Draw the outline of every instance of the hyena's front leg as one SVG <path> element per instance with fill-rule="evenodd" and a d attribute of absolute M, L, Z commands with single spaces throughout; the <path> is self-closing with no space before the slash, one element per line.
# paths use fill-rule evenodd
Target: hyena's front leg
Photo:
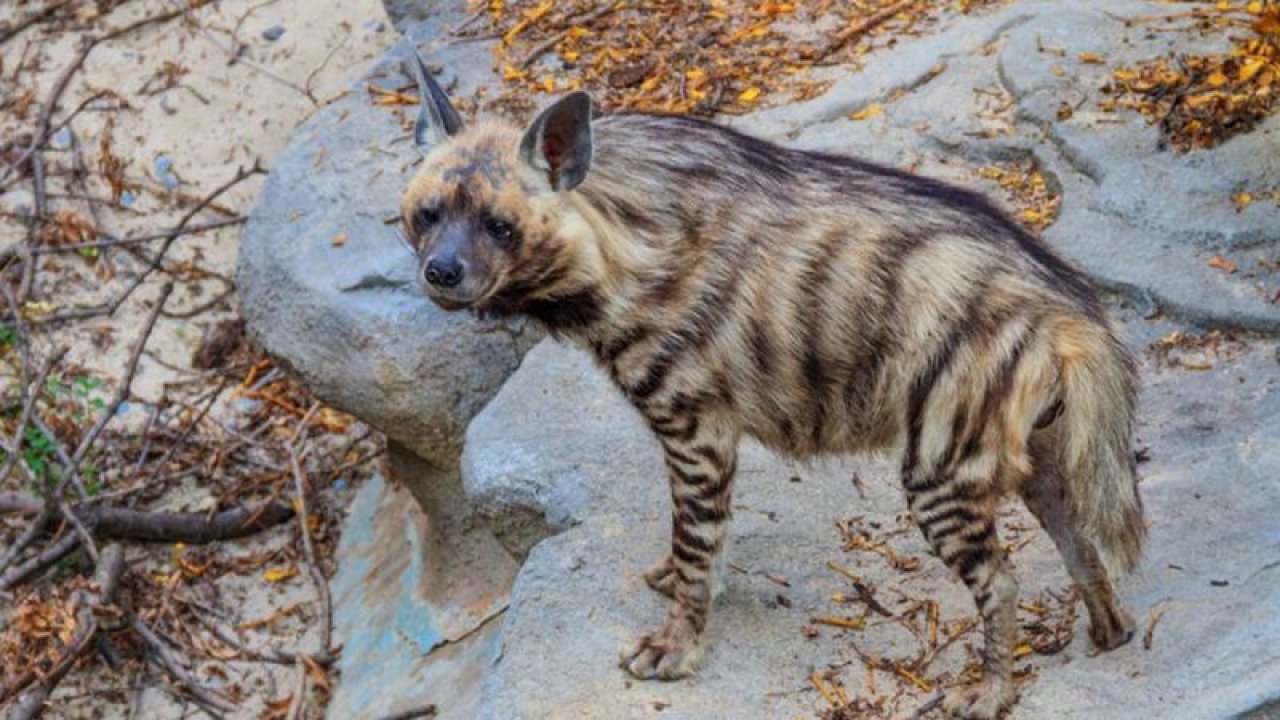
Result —
<path fill-rule="evenodd" d="M 622 655 L 622 665 L 638 678 L 675 679 L 696 673 L 705 650 L 705 632 L 716 591 L 716 569 L 724 549 L 730 515 L 731 494 L 736 463 L 737 433 L 704 419 L 696 423 L 698 430 L 687 438 L 660 436 L 665 453 L 673 500 L 671 551 L 668 556 L 646 574 L 646 581 L 656 589 L 671 595 L 673 600 L 666 620 L 661 628 L 642 637 Z"/>
<path fill-rule="evenodd" d="M 971 590 L 983 622 L 984 638 L 982 677 L 976 684 L 957 688 L 948 692 L 943 708 L 951 715 L 972 720 L 992 720 L 1015 700 L 1015 692 L 1012 681 L 1012 654 L 1016 630 L 1017 584 L 999 540 L 995 524 L 997 496 L 994 474 L 996 463 L 994 457 L 980 455 L 962 463 L 950 473 L 938 468 L 922 473 L 907 472 L 904 482 L 912 515 L 934 551 Z"/>

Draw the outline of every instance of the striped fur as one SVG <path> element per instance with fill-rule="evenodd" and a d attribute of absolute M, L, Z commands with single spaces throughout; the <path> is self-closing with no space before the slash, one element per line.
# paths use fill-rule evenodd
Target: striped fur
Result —
<path fill-rule="evenodd" d="M 739 438 L 747 434 L 778 451 L 799 457 L 902 447 L 902 480 L 911 512 L 936 553 L 971 588 L 986 627 L 985 675 L 979 684 L 952 692 L 946 706 L 959 717 L 992 718 L 1012 701 L 1011 667 L 1017 588 L 995 531 L 996 505 L 1008 494 L 1021 494 L 1058 545 L 1091 614 L 1091 637 L 1104 649 L 1126 642 L 1133 622 L 1116 604 L 1106 566 L 1132 568 L 1145 532 L 1130 453 L 1136 373 L 1088 282 L 976 193 L 847 157 L 789 150 L 718 126 L 686 118 L 627 114 L 590 121 L 590 168 L 580 186 L 555 190 L 554 168 L 568 132 L 548 138 L 536 163 L 521 155 L 519 131 L 489 124 L 464 131 L 431 151 L 403 198 L 403 214 L 421 258 L 431 257 L 440 229 L 414 226 L 414 217 L 428 207 L 437 224 L 470 223 L 477 275 L 465 300 L 428 290 L 444 307 L 537 317 L 556 335 L 586 347 L 646 419 L 664 449 L 674 503 L 671 553 L 645 576 L 652 586 L 674 597 L 666 623 L 626 652 L 622 665 L 639 677 L 675 678 L 694 672 L 702 656 L 713 593 L 713 567 L 724 549 Z M 491 215 L 518 227 L 518 243 L 501 246 L 480 228 Z M 536 122 L 525 144 L 543 137 Z"/>

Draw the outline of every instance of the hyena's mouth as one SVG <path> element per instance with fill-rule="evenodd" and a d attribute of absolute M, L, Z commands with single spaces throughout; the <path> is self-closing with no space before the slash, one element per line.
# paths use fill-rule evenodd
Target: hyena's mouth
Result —
<path fill-rule="evenodd" d="M 478 288 L 461 287 L 452 289 L 445 289 L 428 287 L 426 293 L 429 299 L 443 310 L 451 312 L 469 309 L 477 309 L 483 307 L 484 303 L 493 295 L 497 282 L 492 282 L 485 286 Z"/>

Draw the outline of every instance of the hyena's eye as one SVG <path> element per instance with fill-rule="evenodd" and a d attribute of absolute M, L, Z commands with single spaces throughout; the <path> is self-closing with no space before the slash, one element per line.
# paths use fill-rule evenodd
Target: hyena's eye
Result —
<path fill-rule="evenodd" d="M 438 210 L 428 207 L 421 207 L 415 211 L 412 219 L 412 223 L 414 231 L 419 234 L 424 234 L 436 225 L 440 218 Z"/>
<path fill-rule="evenodd" d="M 500 246 L 509 248 L 515 245 L 518 239 L 518 234 L 516 229 L 513 224 L 497 218 L 490 217 L 485 219 L 484 226 L 486 231 Z"/>

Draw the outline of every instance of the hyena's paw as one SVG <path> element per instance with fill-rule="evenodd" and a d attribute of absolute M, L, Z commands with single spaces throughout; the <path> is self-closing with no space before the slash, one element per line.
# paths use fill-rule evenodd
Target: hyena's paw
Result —
<path fill-rule="evenodd" d="M 1091 618 L 1089 633 L 1094 645 L 1100 650 L 1104 651 L 1114 649 L 1123 645 L 1130 641 L 1133 636 L 1135 628 L 1135 623 L 1131 614 L 1122 608 L 1112 605 L 1107 611 Z"/>
<path fill-rule="evenodd" d="M 674 598 L 678 576 L 671 556 L 667 555 L 642 574 L 647 585 L 655 591 L 668 597 Z"/>
<path fill-rule="evenodd" d="M 669 620 L 660 630 L 642 637 L 622 653 L 620 665 L 632 675 L 641 679 L 674 680 L 695 674 L 700 667 L 705 653 L 704 643 L 687 620 Z"/>
<path fill-rule="evenodd" d="M 1003 681 L 992 675 L 988 675 L 976 683 L 956 688 L 948 691 L 943 701 L 943 708 L 949 716 L 971 720 L 994 720 L 1015 701 L 1015 693 L 1011 683 Z"/>

